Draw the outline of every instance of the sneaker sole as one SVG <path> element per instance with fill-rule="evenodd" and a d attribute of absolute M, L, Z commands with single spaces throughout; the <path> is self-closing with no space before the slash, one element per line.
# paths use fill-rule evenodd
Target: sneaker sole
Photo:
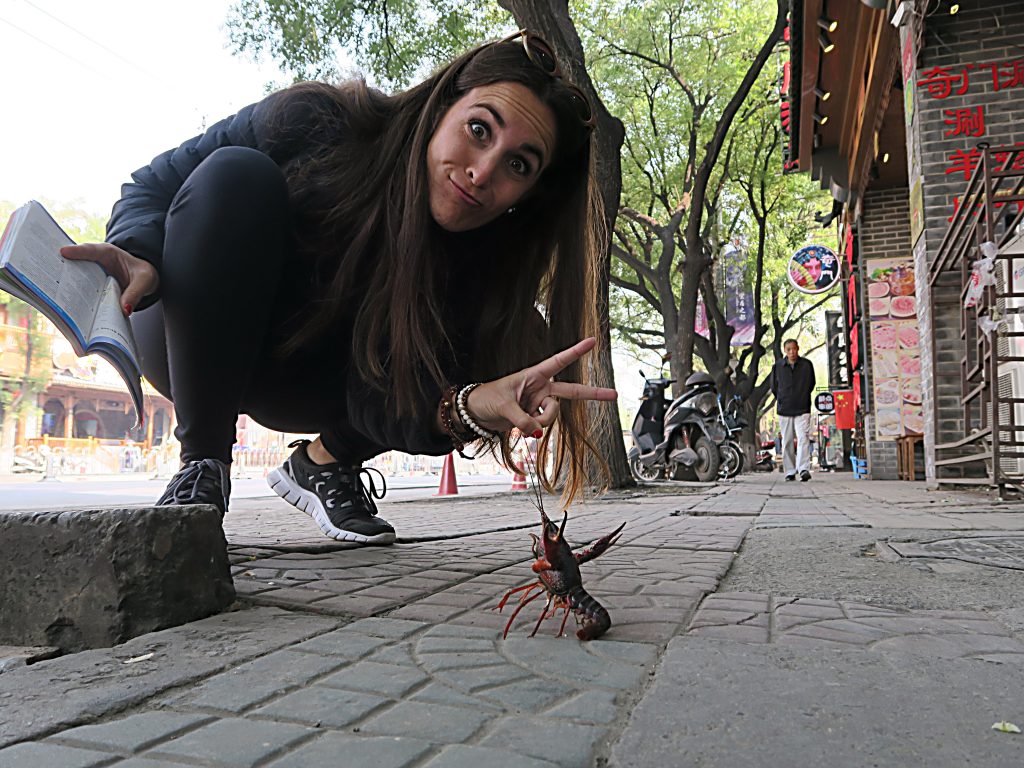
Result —
<path fill-rule="evenodd" d="M 268 473 L 267 480 L 271 489 L 288 503 L 309 515 L 325 535 L 339 541 L 373 545 L 385 545 L 394 543 L 397 535 L 393 532 L 370 536 L 340 529 L 332 524 L 319 498 L 314 494 L 298 486 L 288 474 L 276 467 Z"/>

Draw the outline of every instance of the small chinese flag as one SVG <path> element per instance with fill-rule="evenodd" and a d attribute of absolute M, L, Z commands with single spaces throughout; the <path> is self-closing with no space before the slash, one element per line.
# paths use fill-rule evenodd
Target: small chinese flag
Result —
<path fill-rule="evenodd" d="M 834 390 L 833 393 L 835 405 L 835 411 L 836 427 L 839 429 L 853 429 L 855 426 L 855 418 L 854 395 L 853 390 Z"/>

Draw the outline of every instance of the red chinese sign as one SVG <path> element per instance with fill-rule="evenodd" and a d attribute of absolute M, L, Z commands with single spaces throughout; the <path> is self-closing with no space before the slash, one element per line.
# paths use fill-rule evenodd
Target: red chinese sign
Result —
<path fill-rule="evenodd" d="M 1007 61 L 976 64 L 970 63 L 954 66 L 937 66 L 921 71 L 918 78 L 918 87 L 926 92 L 927 97 L 940 100 L 967 94 L 973 86 L 980 89 L 988 82 L 993 93 L 1024 86 L 1024 58 Z M 944 138 L 980 139 L 986 135 L 986 119 L 984 105 L 976 104 L 971 106 L 943 110 Z M 982 154 L 973 140 L 970 145 L 958 148 L 947 154 L 944 174 L 968 182 L 981 162 Z M 997 170 L 1024 171 L 1024 151 L 1018 152 L 1000 152 L 995 155 Z M 954 197 L 952 214 L 947 220 L 952 221 L 961 203 L 960 197 Z"/>

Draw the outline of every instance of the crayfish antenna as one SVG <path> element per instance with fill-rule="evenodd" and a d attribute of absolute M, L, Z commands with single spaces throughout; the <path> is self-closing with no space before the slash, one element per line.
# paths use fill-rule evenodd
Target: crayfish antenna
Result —
<path fill-rule="evenodd" d="M 566 526 L 567 522 L 568 514 L 567 510 L 563 510 L 563 520 L 559 529 L 558 536 L 558 540 L 564 540 L 564 530 Z"/>

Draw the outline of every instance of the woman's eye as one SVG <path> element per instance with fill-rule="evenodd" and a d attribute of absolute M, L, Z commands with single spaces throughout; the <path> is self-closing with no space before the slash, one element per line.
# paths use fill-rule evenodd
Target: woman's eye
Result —
<path fill-rule="evenodd" d="M 509 164 L 511 169 L 515 174 L 524 176 L 529 175 L 531 169 L 529 164 L 523 158 L 513 158 Z"/>
<path fill-rule="evenodd" d="M 482 121 L 471 120 L 468 125 L 470 132 L 478 139 L 482 140 L 486 138 L 488 134 L 488 128 Z"/>

